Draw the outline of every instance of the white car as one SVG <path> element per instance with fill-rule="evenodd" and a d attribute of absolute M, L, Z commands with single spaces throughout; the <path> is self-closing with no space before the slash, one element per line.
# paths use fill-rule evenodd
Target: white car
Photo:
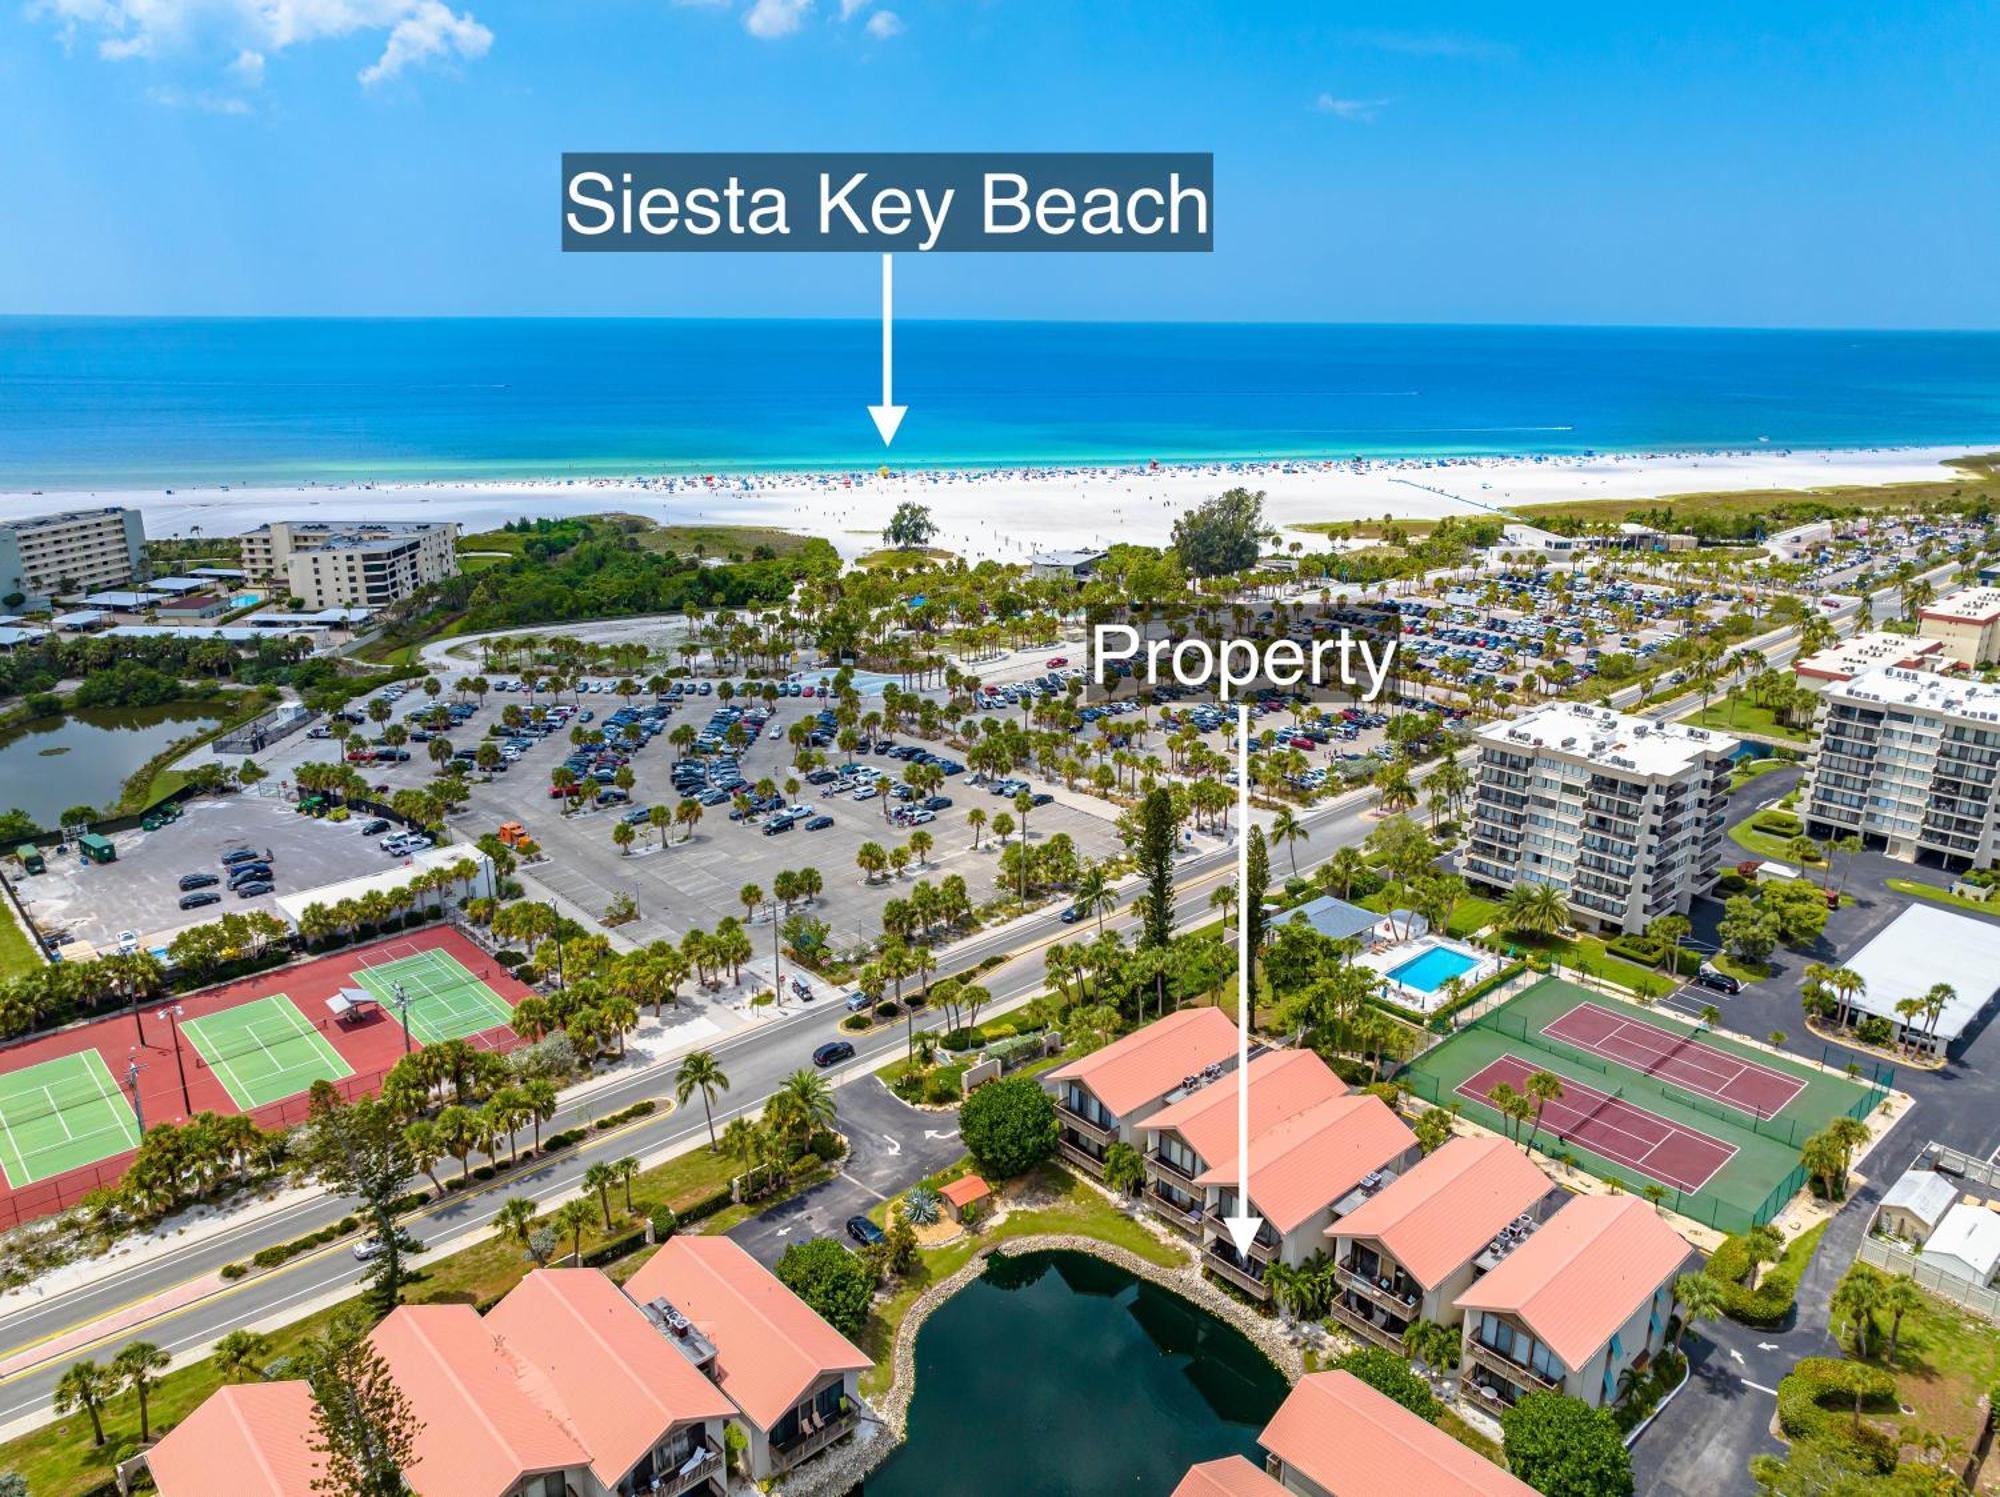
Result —
<path fill-rule="evenodd" d="M 875 784 L 871 783 L 862 786 L 854 791 L 851 797 L 854 801 L 861 802 L 876 798 L 880 792 Z"/>

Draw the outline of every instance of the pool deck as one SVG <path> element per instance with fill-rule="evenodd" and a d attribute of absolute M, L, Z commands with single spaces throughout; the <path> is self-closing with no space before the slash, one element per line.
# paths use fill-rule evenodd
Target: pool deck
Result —
<path fill-rule="evenodd" d="M 1358 955 L 1356 962 L 1382 974 L 1385 996 L 1399 1005 L 1427 1014 L 1442 1006 L 1442 982 L 1428 990 L 1398 980 L 1390 974 L 1434 951 L 1447 951 L 1466 959 L 1470 964 L 1459 974 L 1465 987 L 1471 987 L 1499 969 L 1499 959 L 1461 941 L 1433 933 L 1429 933 Z"/>

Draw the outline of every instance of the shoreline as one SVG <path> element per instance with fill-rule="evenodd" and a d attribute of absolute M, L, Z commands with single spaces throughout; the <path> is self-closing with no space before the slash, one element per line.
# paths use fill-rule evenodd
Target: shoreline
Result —
<path fill-rule="evenodd" d="M 971 468 L 898 468 L 889 453 L 881 470 L 748 472 L 597 478 L 370 480 L 229 485 L 0 490 L 0 521 L 62 508 L 117 504 L 141 509 L 152 537 L 236 535 L 274 517 L 332 520 L 379 518 L 453 520 L 475 533 L 521 517 L 558 518 L 610 511 L 632 512 L 662 524 L 763 526 L 823 537 L 849 558 L 873 549 L 897 504 L 911 500 L 928 506 L 939 529 L 933 543 L 972 560 L 1022 561 L 1039 548 L 1165 543 L 1178 512 L 1229 487 L 1262 489 L 1273 528 L 1346 520 L 1492 514 L 1532 503 L 1623 499 L 1637 504 L 1698 492 L 1749 492 L 1950 480 L 1949 461 L 1993 449 L 1971 445 L 1946 447 L 1766 448 L 1612 454 L 1354 459 L 1228 460 Z M 1294 530 L 1284 540 L 1314 540 Z"/>

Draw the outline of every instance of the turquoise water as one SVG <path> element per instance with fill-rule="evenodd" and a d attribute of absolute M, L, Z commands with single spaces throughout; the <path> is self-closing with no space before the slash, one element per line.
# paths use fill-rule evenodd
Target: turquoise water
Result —
<path fill-rule="evenodd" d="M 1167 1497 L 1193 1463 L 1238 1453 L 1260 1462 L 1255 1440 L 1288 1391 L 1284 1379 L 1242 1334 L 1176 1295 L 1091 1256 L 1071 1252 L 992 1257 L 984 1274 L 940 1307 L 921 1328 L 916 1348 L 917 1378 L 907 1440 L 859 1490 L 870 1497 Z"/>
<path fill-rule="evenodd" d="M 262 601 L 262 595 L 254 592 L 246 592 L 234 596 L 230 601 L 230 609 L 239 609 L 251 606 Z"/>
<path fill-rule="evenodd" d="M 1390 326 L 906 322 L 897 325 L 896 394 L 911 407 L 892 454 L 899 466 L 1163 461 L 1992 443 L 2000 440 L 2000 334 L 1965 334 Z M 874 467 L 884 453 L 862 406 L 879 397 L 879 324 L 871 321 L 84 319 L 0 318 L 0 489 L 376 478 L 462 478 Z"/>
<path fill-rule="evenodd" d="M 1433 993 L 1451 978 L 1461 976 L 1478 965 L 1478 958 L 1442 946 L 1432 946 L 1417 956 L 1390 970 L 1386 976 L 1414 990 L 1428 994 Z"/>

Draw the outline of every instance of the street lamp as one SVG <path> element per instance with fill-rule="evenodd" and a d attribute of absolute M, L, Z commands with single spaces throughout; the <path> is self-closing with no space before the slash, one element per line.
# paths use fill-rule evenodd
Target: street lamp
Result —
<path fill-rule="evenodd" d="M 176 1004 L 159 1010 L 156 1017 L 167 1022 L 170 1028 L 186 1116 L 192 1117 L 194 1112 L 185 1070 L 184 1058 L 178 1030 L 178 1021 L 184 1012 L 183 1006 Z"/>
<path fill-rule="evenodd" d="M 125 1080 L 126 1087 L 130 1094 L 139 1135 L 143 1138 L 145 1127 L 139 1087 L 139 1073 L 142 1068 L 135 1051 L 130 1054 Z"/>
<path fill-rule="evenodd" d="M 392 1005 L 396 1008 L 404 1032 L 406 1057 L 411 1053 L 412 1042 L 409 1018 L 409 1010 L 410 1000 L 404 984 L 398 980 L 393 983 Z"/>

